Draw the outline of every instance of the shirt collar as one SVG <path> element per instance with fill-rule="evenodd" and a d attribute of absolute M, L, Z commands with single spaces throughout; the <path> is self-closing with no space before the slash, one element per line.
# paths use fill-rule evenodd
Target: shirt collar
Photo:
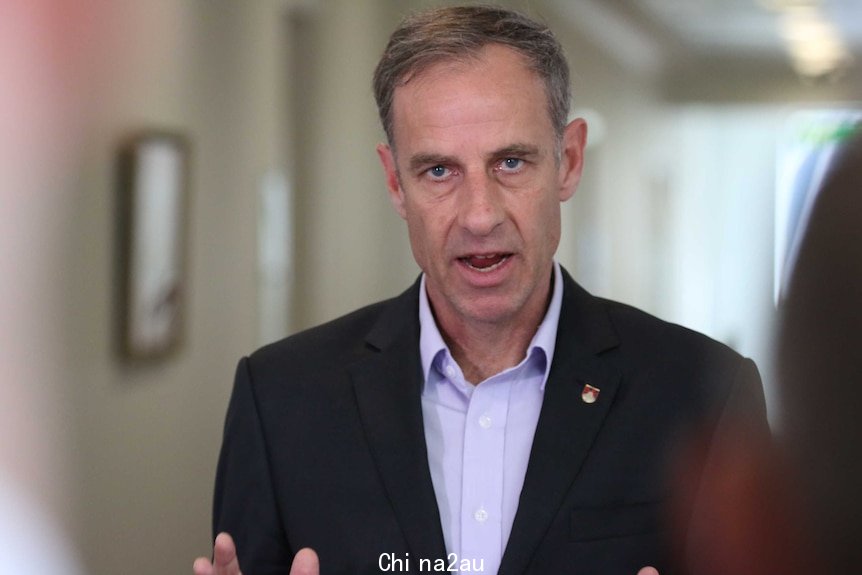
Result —
<path fill-rule="evenodd" d="M 553 267 L 553 285 L 551 299 L 545 315 L 532 339 L 527 351 L 527 357 L 531 356 L 535 349 L 541 349 L 545 356 L 545 367 L 541 387 L 543 391 L 549 373 L 553 358 L 562 303 L 562 276 L 560 266 L 555 260 Z M 427 295 L 425 274 L 421 276 L 419 302 L 420 340 L 419 342 L 422 370 L 424 381 L 428 383 L 433 363 L 440 353 L 449 354 L 449 350 L 440 332 L 433 315 Z"/>

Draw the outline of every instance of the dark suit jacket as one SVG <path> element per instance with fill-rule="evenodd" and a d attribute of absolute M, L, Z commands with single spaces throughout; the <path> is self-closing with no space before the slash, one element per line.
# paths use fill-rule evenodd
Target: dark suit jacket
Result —
<path fill-rule="evenodd" d="M 216 483 L 213 529 L 234 535 L 244 575 L 287 574 L 294 551 L 307 546 L 319 552 L 322 574 L 381 573 L 378 562 L 382 552 L 407 560 L 411 572 L 420 572 L 420 560 L 447 557 L 427 459 L 420 400 L 423 379 L 419 365 L 418 282 L 399 297 L 363 308 L 349 315 L 265 347 L 240 362 L 227 417 Z M 681 431 L 693 425 L 717 434 L 726 415 L 743 409 L 766 421 L 762 393 L 755 365 L 723 345 L 691 331 L 661 321 L 631 307 L 593 297 L 564 273 L 564 293 L 555 353 L 515 520 L 499 573 L 549 575 L 572 574 L 633 575 L 645 564 L 667 570 L 667 552 L 662 535 L 662 503 L 668 494 L 664 479 L 668 450 Z M 581 396 L 585 383 L 601 389 L 596 403 L 585 403 Z"/>

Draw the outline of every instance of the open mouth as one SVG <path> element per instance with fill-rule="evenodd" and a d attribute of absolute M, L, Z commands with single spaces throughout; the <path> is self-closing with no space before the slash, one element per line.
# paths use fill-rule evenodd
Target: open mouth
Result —
<path fill-rule="evenodd" d="M 483 273 L 488 273 L 498 268 L 505 263 L 512 254 L 508 253 L 497 253 L 493 254 L 472 255 L 459 258 L 468 268 Z"/>

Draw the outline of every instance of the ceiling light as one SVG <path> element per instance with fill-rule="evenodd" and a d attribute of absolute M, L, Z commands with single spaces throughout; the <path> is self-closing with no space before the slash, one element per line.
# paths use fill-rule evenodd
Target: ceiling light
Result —
<path fill-rule="evenodd" d="M 792 61 L 794 67 L 799 74 L 805 77 L 814 78 L 833 76 L 838 73 L 850 63 L 852 58 L 834 25 L 822 15 L 820 11 L 810 6 L 797 6 L 782 11 L 780 18 L 780 32 Z"/>

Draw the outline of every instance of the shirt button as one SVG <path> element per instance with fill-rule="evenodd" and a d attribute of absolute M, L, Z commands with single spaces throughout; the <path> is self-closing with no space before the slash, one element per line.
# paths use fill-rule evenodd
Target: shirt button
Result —
<path fill-rule="evenodd" d="M 452 378 L 456 375 L 455 369 L 451 364 L 447 364 L 445 368 L 445 372 L 447 376 L 447 377 Z"/>
<path fill-rule="evenodd" d="M 486 414 L 484 414 L 479 417 L 478 424 L 484 429 L 489 429 L 492 425 L 492 421 L 491 417 Z"/>
<path fill-rule="evenodd" d="M 479 509 L 474 512 L 474 519 L 480 523 L 484 523 L 488 518 L 488 514 L 485 509 L 480 507 Z"/>

